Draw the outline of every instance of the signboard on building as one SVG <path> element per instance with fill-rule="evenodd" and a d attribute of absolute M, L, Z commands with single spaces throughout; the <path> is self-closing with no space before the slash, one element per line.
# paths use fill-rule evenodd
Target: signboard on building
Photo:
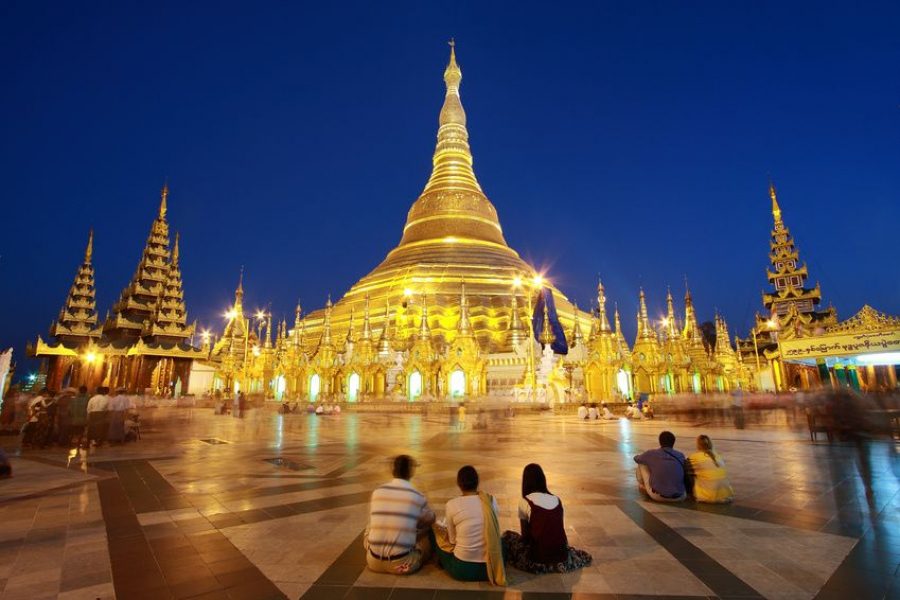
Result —
<path fill-rule="evenodd" d="M 781 341 L 779 345 L 782 358 L 788 360 L 812 359 L 830 356 L 847 356 L 874 353 L 893 352 L 900 351 L 900 331 L 883 331 L 878 332 L 844 333 Z"/>

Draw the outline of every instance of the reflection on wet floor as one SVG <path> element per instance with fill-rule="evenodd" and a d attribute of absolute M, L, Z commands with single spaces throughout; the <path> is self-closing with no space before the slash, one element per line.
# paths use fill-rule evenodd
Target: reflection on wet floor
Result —
<path fill-rule="evenodd" d="M 143 414 L 140 442 L 70 454 L 67 448 L 28 451 L 12 459 L 16 476 L 0 486 L 0 584 L 4 598 L 127 598 L 138 592 L 156 597 L 342 597 L 400 597 L 416 589 L 415 597 L 442 597 L 451 590 L 460 597 L 477 597 L 490 590 L 483 584 L 454 582 L 432 565 L 413 577 L 399 578 L 366 572 L 357 540 L 366 523 L 368 497 L 373 487 L 388 478 L 390 457 L 403 451 L 413 454 L 420 465 L 415 482 L 440 514 L 447 499 L 456 495 L 455 474 L 461 464 L 474 464 L 482 475 L 483 487 L 499 498 L 501 528 L 517 529 L 516 508 L 522 466 L 529 462 L 541 462 L 554 492 L 564 499 L 569 542 L 594 554 L 595 563 L 577 574 L 536 576 L 512 572 L 511 590 L 575 595 L 585 593 L 699 597 L 874 598 L 897 593 L 897 570 L 900 565 L 900 473 L 896 443 L 859 439 L 811 444 L 805 431 L 753 425 L 745 429 L 658 420 L 584 422 L 567 415 L 490 413 L 481 423 L 472 411 L 464 427 L 448 412 L 433 410 L 426 415 L 345 412 L 324 416 L 252 410 L 242 419 L 198 409 L 156 409 Z M 689 448 L 698 433 L 710 434 L 726 461 L 737 498 L 733 505 L 657 505 L 644 501 L 633 486 L 633 454 L 655 445 L 658 432 L 665 427 L 677 434 L 676 448 Z"/>

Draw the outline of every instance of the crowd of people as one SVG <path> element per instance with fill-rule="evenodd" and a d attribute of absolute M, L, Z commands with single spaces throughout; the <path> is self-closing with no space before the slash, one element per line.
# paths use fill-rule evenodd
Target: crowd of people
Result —
<path fill-rule="evenodd" d="M 597 403 L 582 403 L 577 410 L 576 414 L 578 419 L 583 420 L 616 420 L 619 418 L 612 412 L 607 403 L 604 402 L 598 407 Z M 630 420 L 636 420 L 651 419 L 655 416 L 649 403 L 642 398 L 635 402 L 629 402 L 626 407 L 624 413 L 624 417 Z"/>
<path fill-rule="evenodd" d="M 35 395 L 19 392 L 8 395 L 0 412 L 0 428 L 4 433 L 21 436 L 21 447 L 25 449 L 46 448 L 55 445 L 66 447 L 100 446 L 106 443 L 122 443 L 140 438 L 140 419 L 131 399 L 123 388 L 119 388 L 111 395 L 108 387 L 99 387 L 92 396 L 86 386 L 79 388 L 66 388 L 55 394 L 45 387 Z"/>
<path fill-rule="evenodd" d="M 367 567 L 372 571 L 397 575 L 413 574 L 432 559 L 453 578 L 462 581 L 486 581 L 496 585 L 506 585 L 506 565 L 534 574 L 571 572 L 592 564 L 592 555 L 569 545 L 564 523 L 563 501 L 549 491 L 545 474 L 540 464 L 531 463 L 524 467 L 517 512 L 521 530 L 500 532 L 497 501 L 491 494 L 479 489 L 479 477 L 475 468 L 469 464 L 459 469 L 456 480 L 460 495 L 447 501 L 442 520 L 438 521 L 425 496 L 411 484 L 416 462 L 409 455 L 399 455 L 393 461 L 392 480 L 374 490 L 371 497 L 369 521 L 364 537 Z M 661 502 L 681 502 L 692 496 L 699 502 L 730 503 L 734 496 L 722 456 L 714 450 L 710 437 L 701 434 L 696 440 L 697 450 L 688 457 L 674 449 L 675 435 L 665 430 L 659 436 L 659 447 L 635 456 L 638 489 L 650 500 Z"/>

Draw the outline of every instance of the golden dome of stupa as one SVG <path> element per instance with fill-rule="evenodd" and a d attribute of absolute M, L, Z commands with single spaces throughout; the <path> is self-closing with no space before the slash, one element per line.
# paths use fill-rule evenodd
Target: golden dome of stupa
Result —
<path fill-rule="evenodd" d="M 485 349 L 498 350 L 509 349 L 507 335 L 514 282 L 529 282 L 538 274 L 533 267 L 524 262 L 505 240 L 496 209 L 484 193 L 474 173 L 465 113 L 460 96 L 461 70 L 456 61 L 455 49 L 451 43 L 450 61 L 444 73 L 446 92 L 440 115 L 432 173 L 422 192 L 409 211 L 400 242 L 375 269 L 356 283 L 331 309 L 331 326 L 334 331 L 348 331 L 352 318 L 361 319 L 369 297 L 371 327 L 381 329 L 386 311 L 390 314 L 392 335 L 401 338 L 416 332 L 422 313 L 422 302 L 427 303 L 429 324 L 433 335 L 448 340 L 456 334 L 461 286 L 464 281 L 469 301 L 469 314 L 472 327 Z M 306 317 L 306 342 L 318 343 L 325 311 L 319 309 Z M 566 326 L 571 323 L 574 308 L 557 289 L 553 289 L 559 315 Z M 528 287 L 518 289 L 520 317 L 527 320 L 524 297 Z"/>

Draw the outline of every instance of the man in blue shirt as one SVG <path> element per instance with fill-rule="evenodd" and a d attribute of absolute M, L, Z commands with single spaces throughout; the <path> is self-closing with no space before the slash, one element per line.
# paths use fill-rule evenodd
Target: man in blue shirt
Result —
<path fill-rule="evenodd" d="M 659 436 L 659 448 L 647 451 L 634 457 L 634 461 L 638 464 L 636 471 L 639 489 L 653 500 L 661 502 L 680 502 L 686 498 L 685 479 L 686 458 L 681 452 L 674 450 L 675 435 L 668 431 L 663 431 Z"/>

